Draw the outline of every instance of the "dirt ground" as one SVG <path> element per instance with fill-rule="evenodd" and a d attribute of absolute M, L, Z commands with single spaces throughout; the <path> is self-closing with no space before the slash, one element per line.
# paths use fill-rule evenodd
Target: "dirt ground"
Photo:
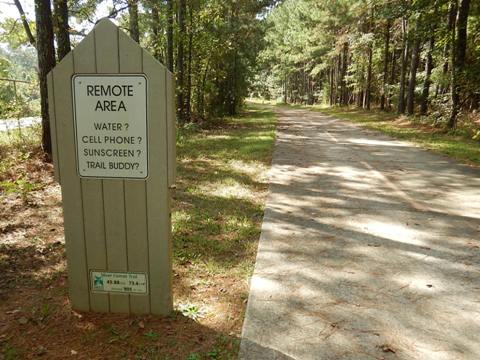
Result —
<path fill-rule="evenodd" d="M 102 359 L 125 358 L 140 359 L 163 358 L 167 359 L 202 358 L 205 351 L 209 358 L 219 358 L 228 357 L 228 349 L 235 351 L 242 320 L 243 299 L 228 295 L 247 291 L 246 284 L 233 282 L 228 277 L 201 282 L 201 278 L 196 278 L 197 284 L 184 288 L 192 270 L 188 262 L 175 266 L 174 278 L 182 277 L 184 281 L 174 281 L 176 297 L 188 296 L 193 304 L 198 297 L 215 305 L 217 315 L 204 317 L 196 321 L 178 312 L 167 318 L 125 316 L 120 315 L 83 314 L 72 311 L 68 298 L 60 188 L 53 180 L 51 165 L 43 163 L 37 154 L 25 165 L 32 176 L 28 181 L 45 184 L 40 188 L 21 194 L 15 192 L 2 194 L 0 213 L 0 317 L 0 359 L 25 359 L 41 357 L 55 359 L 75 358 L 80 359 Z M 13 180 L 16 173 L 26 173 L 17 169 L 12 169 L 9 175 Z M 241 309 L 237 314 L 233 309 Z"/>
<path fill-rule="evenodd" d="M 252 113 L 231 126 L 188 137 L 179 147 L 179 177 L 176 190 L 173 195 L 174 255 L 173 279 L 175 312 L 169 317 L 115 315 L 79 313 L 71 309 L 68 294 L 60 187 L 54 182 L 52 165 L 43 162 L 38 148 L 23 155 L 1 153 L 0 196 L 0 360 L 23 359 L 233 359 L 237 357 L 241 330 L 248 291 L 248 279 L 253 268 L 263 212 L 263 205 L 268 184 L 256 176 L 264 174 L 270 161 L 274 135 L 272 114 Z M 255 135 L 258 131 L 269 138 L 258 136 L 258 148 L 253 152 L 244 134 Z M 220 158 L 218 149 L 223 151 Z M 246 147 L 241 151 L 244 141 Z"/>

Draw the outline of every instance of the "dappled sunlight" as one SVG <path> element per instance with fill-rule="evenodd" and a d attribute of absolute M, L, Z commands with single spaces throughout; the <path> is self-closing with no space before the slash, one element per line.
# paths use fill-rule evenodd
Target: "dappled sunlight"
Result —
<path fill-rule="evenodd" d="M 421 240 L 422 236 L 422 232 L 411 228 L 406 224 L 402 224 L 394 223 L 386 219 L 382 221 L 373 219 L 357 214 L 353 223 L 348 223 L 347 227 L 351 230 L 368 233 L 378 237 L 384 238 L 395 241 L 420 246 L 424 246 L 429 244 Z"/>
<path fill-rule="evenodd" d="M 240 184 L 237 183 L 233 184 L 226 184 L 216 183 L 211 186 L 205 187 L 200 186 L 198 190 L 202 192 L 205 191 L 210 191 L 211 194 L 215 196 L 227 198 L 250 199 L 255 199 L 256 197 L 254 193 L 250 190 L 245 188 Z"/>
<path fill-rule="evenodd" d="M 268 184 L 266 180 L 274 137 L 274 118 L 269 110 L 256 108 L 237 119 L 232 119 L 216 128 L 209 130 L 203 130 L 184 139 L 178 149 L 178 178 L 174 198 L 174 205 L 172 213 L 174 261 L 179 268 L 196 268 L 198 273 L 207 273 L 211 276 L 244 276 L 251 272 L 263 211 L 263 207 Z M 179 293 L 188 292 L 189 284 L 183 284 Z"/>
<path fill-rule="evenodd" d="M 411 274 L 407 277 L 408 276 L 393 276 L 391 280 L 397 283 L 404 288 L 404 289 L 408 287 L 410 291 L 414 291 L 418 294 L 430 294 L 444 291 L 448 288 L 442 286 L 442 279 L 435 276 L 435 274 L 427 273 L 423 274 Z"/>
<path fill-rule="evenodd" d="M 480 174 L 477 169 L 459 165 L 450 160 L 377 134 L 371 133 L 320 114 L 295 110 L 282 110 L 273 168 L 270 172 L 270 194 L 264 220 L 257 264 L 251 286 L 251 290 L 245 338 L 263 348 L 268 348 L 294 358 L 312 358 L 310 354 L 322 354 L 329 358 L 372 358 L 387 358 L 383 349 L 392 349 L 392 359 L 431 359 L 478 358 L 480 347 L 476 334 L 480 333 L 480 306 L 478 302 L 480 263 Z M 284 338 L 296 339 L 290 343 L 281 342 Z M 267 328 L 268 332 L 255 332 L 259 328 Z"/>
<path fill-rule="evenodd" d="M 356 144 L 365 145 L 381 146 L 396 147 L 405 147 L 412 146 L 406 143 L 401 143 L 397 141 L 392 141 L 376 140 L 370 139 L 364 138 L 366 139 L 346 139 L 345 141 Z"/>
<path fill-rule="evenodd" d="M 259 161 L 257 162 L 251 162 L 247 163 L 243 161 L 239 160 L 230 160 L 228 166 L 233 170 L 239 172 L 243 172 L 251 176 L 258 177 L 262 177 L 266 178 L 266 171 L 269 167 Z"/>
<path fill-rule="evenodd" d="M 278 281 L 276 281 L 266 278 L 260 276 L 253 279 L 252 278 L 251 285 L 252 286 L 258 287 L 264 289 L 269 292 L 281 291 L 282 289 Z"/>

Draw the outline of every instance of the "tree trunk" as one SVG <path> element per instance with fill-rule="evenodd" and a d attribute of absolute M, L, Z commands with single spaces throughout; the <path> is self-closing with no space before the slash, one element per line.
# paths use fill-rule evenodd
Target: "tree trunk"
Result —
<path fill-rule="evenodd" d="M 414 115 L 415 96 L 416 82 L 416 78 L 419 62 L 420 51 L 421 41 L 420 35 L 418 34 L 419 26 L 419 20 L 416 21 L 415 29 L 414 36 L 415 34 L 414 44 L 412 52 L 410 71 L 410 76 L 408 85 L 407 100 L 407 115 Z"/>
<path fill-rule="evenodd" d="M 14 2 L 17 8 L 20 15 L 20 17 L 28 39 L 30 44 L 35 48 L 36 48 L 36 41 L 31 31 L 30 26 L 26 17 L 25 13 L 21 4 L 19 0 L 14 0 Z"/>
<path fill-rule="evenodd" d="M 231 85 L 230 92 L 229 90 L 230 95 L 228 101 L 229 101 L 228 106 L 228 112 L 230 116 L 232 116 L 236 115 L 237 111 L 237 104 L 238 100 L 237 95 L 236 83 L 237 77 L 236 79 L 237 74 L 238 62 L 238 52 L 236 48 L 234 53 L 233 60 L 233 67 L 230 75 L 232 80 Z"/>
<path fill-rule="evenodd" d="M 173 0 L 167 0 L 167 67 L 172 73 L 174 69 L 173 51 L 173 20 L 174 16 L 173 9 Z"/>
<path fill-rule="evenodd" d="M 409 51 L 409 45 L 407 29 L 407 20 L 404 18 L 402 21 L 402 25 L 403 47 L 403 53 L 401 57 L 400 83 L 399 89 L 398 112 L 399 114 L 403 114 L 405 111 L 405 87 L 407 68 L 407 63 Z"/>
<path fill-rule="evenodd" d="M 129 30 L 131 38 L 138 43 L 139 43 L 139 32 L 138 11 L 138 0 L 128 0 L 129 23 Z"/>
<path fill-rule="evenodd" d="M 456 127 L 458 114 L 460 110 L 460 97 L 461 83 L 464 79 L 462 77 L 465 67 L 465 59 L 467 40 L 467 28 L 470 0 L 460 0 L 457 15 L 456 26 L 457 32 L 455 41 L 452 47 L 452 52 L 455 56 L 452 56 L 452 81 L 451 85 L 452 91 L 451 90 L 452 110 L 451 115 L 447 126 L 452 129 Z"/>
<path fill-rule="evenodd" d="M 363 104 L 364 96 L 364 91 L 361 89 L 359 89 L 357 93 L 356 104 L 356 105 L 358 108 L 362 108 Z"/>
<path fill-rule="evenodd" d="M 178 34 L 177 57 L 177 67 L 176 71 L 177 77 L 177 116 L 180 123 L 184 123 L 186 119 L 185 118 L 185 112 L 184 93 L 185 89 L 184 80 L 185 76 L 184 71 L 184 50 L 185 26 L 185 20 L 186 0 L 179 0 L 179 4 L 177 12 L 178 24 Z"/>
<path fill-rule="evenodd" d="M 192 66 L 193 44 L 193 33 L 194 35 L 193 26 L 194 26 L 192 5 L 190 3 L 189 10 L 189 27 L 188 50 L 188 55 L 187 74 L 187 78 L 186 101 L 185 99 L 186 107 L 186 120 L 190 122 L 191 112 L 191 104 L 192 82 Z"/>
<path fill-rule="evenodd" d="M 390 76 L 389 85 L 393 85 L 395 82 L 395 78 L 396 74 L 395 69 L 396 71 L 396 53 L 395 48 L 393 48 L 392 55 L 391 69 Z M 389 86 L 388 91 L 387 106 L 388 110 L 391 110 L 392 104 L 391 105 L 392 100 L 393 92 L 392 86 Z"/>
<path fill-rule="evenodd" d="M 204 73 L 203 71 L 201 90 L 199 91 L 198 102 L 198 114 L 202 116 L 204 116 L 205 110 L 205 94 L 206 86 L 208 71 L 209 71 L 210 59 L 208 59 L 205 68 Z"/>
<path fill-rule="evenodd" d="M 332 64 L 330 68 L 330 95 L 329 102 L 330 106 L 333 106 L 334 104 L 334 65 Z"/>
<path fill-rule="evenodd" d="M 341 83 L 340 100 L 340 104 L 342 105 L 346 105 L 347 103 L 347 94 L 346 78 L 345 80 L 347 70 L 348 52 L 348 44 L 346 41 L 343 46 L 343 49 L 341 59 L 341 68 L 340 79 Z"/>
<path fill-rule="evenodd" d="M 368 51 L 368 58 L 367 79 L 367 84 L 365 94 L 365 99 L 364 108 L 368 110 L 370 110 L 371 106 L 371 93 L 372 73 L 372 62 L 373 52 L 372 45 L 370 45 Z"/>
<path fill-rule="evenodd" d="M 449 59 L 452 55 L 450 53 L 450 49 L 451 45 L 454 41 L 455 33 L 454 34 L 456 16 L 457 8 L 457 0 L 450 2 L 448 10 L 447 30 L 448 34 L 448 39 L 445 43 L 443 51 L 443 55 L 444 61 L 442 71 L 445 78 L 449 71 Z M 448 87 L 442 87 L 439 91 L 443 94 L 448 90 Z"/>
<path fill-rule="evenodd" d="M 383 81 L 383 85 L 382 89 L 381 100 L 380 106 L 381 110 L 385 110 L 386 97 L 387 91 L 388 76 L 389 54 L 390 33 L 391 21 L 387 20 L 385 31 L 385 37 L 384 58 Z"/>
<path fill-rule="evenodd" d="M 426 58 L 425 69 L 425 78 L 423 86 L 422 96 L 421 103 L 421 107 L 420 111 L 421 115 L 426 115 L 428 110 L 428 105 L 429 101 L 428 101 L 431 82 L 431 76 L 433 65 L 433 56 L 432 56 L 434 48 L 434 37 L 433 34 L 430 38 L 428 46 L 428 50 Z"/>
<path fill-rule="evenodd" d="M 56 35 L 57 45 L 57 53 L 58 61 L 62 60 L 71 50 L 71 46 L 69 32 L 70 28 L 68 22 L 68 7 L 67 0 L 54 0 L 54 22 Z"/>
<path fill-rule="evenodd" d="M 153 46 L 153 55 L 157 60 L 162 62 L 162 58 L 160 42 L 161 27 L 160 23 L 159 8 L 159 3 L 155 0 L 151 2 L 151 26 L 153 38 L 152 40 Z"/>
<path fill-rule="evenodd" d="M 340 53 L 337 57 L 337 61 L 335 69 L 335 83 L 334 92 L 335 96 L 334 97 L 334 101 L 335 105 L 340 104 L 340 98 L 339 94 L 340 86 L 340 78 L 341 60 L 341 56 Z"/>
<path fill-rule="evenodd" d="M 40 90 L 41 102 L 42 130 L 42 147 L 47 156 L 48 161 L 51 159 L 52 150 L 51 146 L 50 125 L 48 103 L 47 75 L 55 65 L 55 59 L 54 40 L 52 20 L 51 5 L 50 0 L 35 0 L 36 29 L 37 35 L 37 48 Z"/>

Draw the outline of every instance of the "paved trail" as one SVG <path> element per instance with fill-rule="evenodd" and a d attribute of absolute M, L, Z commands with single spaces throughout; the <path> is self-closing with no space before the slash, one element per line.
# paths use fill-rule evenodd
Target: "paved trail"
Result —
<path fill-rule="evenodd" d="M 480 170 L 457 164 L 452 160 L 321 114 L 298 110 L 279 110 L 278 134 L 271 175 L 271 185 L 243 332 L 240 359 L 281 359 L 480 359 Z"/>
<path fill-rule="evenodd" d="M 21 128 L 29 127 L 41 123 L 41 118 L 39 117 L 25 117 L 27 118 L 13 119 L 0 119 L 0 132 L 7 131 L 12 131 Z"/>

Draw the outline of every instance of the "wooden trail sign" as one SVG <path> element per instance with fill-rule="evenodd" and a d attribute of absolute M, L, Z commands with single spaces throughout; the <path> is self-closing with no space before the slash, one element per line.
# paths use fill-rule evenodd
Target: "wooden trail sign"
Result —
<path fill-rule="evenodd" d="M 55 177 L 60 184 L 62 191 L 70 299 L 74 309 L 85 311 L 148 314 L 169 314 L 172 309 L 170 188 L 175 179 L 175 133 L 174 80 L 171 73 L 109 20 L 105 19 L 99 22 L 88 36 L 48 74 L 50 116 Z"/>

